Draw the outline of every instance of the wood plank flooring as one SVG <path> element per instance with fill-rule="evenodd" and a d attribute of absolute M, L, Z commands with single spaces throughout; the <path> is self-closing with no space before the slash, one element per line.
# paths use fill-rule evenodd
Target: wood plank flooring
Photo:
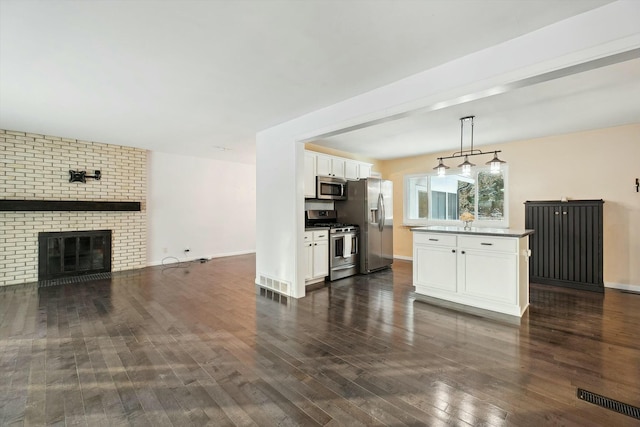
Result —
<path fill-rule="evenodd" d="M 640 296 L 608 289 L 602 294 L 532 285 L 531 306 L 520 324 L 515 326 L 414 301 L 411 284 L 411 262 L 396 261 L 392 270 L 340 280 L 298 301 L 255 290 L 254 255 L 218 259 L 171 268 L 156 267 L 115 275 L 108 279 L 38 289 L 29 285 L 0 288 L 0 425 L 161 426 L 400 426 L 405 425 L 454 426 L 639 426 L 640 421 L 576 399 L 577 387 L 640 407 Z"/>

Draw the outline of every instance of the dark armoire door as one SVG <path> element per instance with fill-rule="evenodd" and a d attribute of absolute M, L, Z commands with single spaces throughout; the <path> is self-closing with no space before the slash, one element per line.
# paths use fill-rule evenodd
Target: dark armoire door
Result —
<path fill-rule="evenodd" d="M 604 288 L 603 281 L 603 247 L 602 243 L 603 225 L 603 200 L 582 200 L 565 202 L 555 201 L 529 201 L 525 203 L 525 227 L 536 231 L 530 238 L 531 257 L 530 262 L 530 281 L 534 283 L 550 284 L 580 289 L 602 292 Z"/>

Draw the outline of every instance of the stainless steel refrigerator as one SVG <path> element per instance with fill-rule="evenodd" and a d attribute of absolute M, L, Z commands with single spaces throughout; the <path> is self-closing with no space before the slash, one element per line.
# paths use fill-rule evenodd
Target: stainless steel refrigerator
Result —
<path fill-rule="evenodd" d="M 347 186 L 347 201 L 335 201 L 339 222 L 359 225 L 360 230 L 360 273 L 365 274 L 391 266 L 393 259 L 393 186 L 391 181 L 383 180 L 376 178 L 369 178 L 356 181 L 348 181 Z"/>

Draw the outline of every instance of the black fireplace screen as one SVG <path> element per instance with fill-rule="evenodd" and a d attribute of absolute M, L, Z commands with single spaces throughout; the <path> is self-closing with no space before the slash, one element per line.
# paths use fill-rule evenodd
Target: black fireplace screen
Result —
<path fill-rule="evenodd" d="M 73 276 L 111 271 L 111 229 L 91 231 L 54 232 L 42 232 L 38 234 L 39 246 L 39 257 L 38 277 L 39 281 Z"/>

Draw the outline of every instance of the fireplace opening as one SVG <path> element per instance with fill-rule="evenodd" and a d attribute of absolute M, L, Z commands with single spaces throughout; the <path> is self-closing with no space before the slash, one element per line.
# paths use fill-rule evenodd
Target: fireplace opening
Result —
<path fill-rule="evenodd" d="M 42 232 L 38 234 L 39 251 L 38 256 L 38 280 L 40 281 L 105 272 L 111 272 L 111 246 L 112 234 L 111 230 L 92 230 L 90 231 L 48 232 Z"/>

